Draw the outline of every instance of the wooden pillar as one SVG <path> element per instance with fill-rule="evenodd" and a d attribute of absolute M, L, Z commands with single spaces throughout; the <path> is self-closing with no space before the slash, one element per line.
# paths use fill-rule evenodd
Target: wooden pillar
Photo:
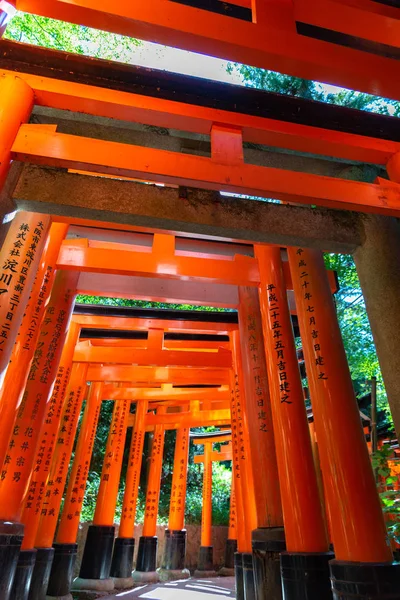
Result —
<path fill-rule="evenodd" d="M 334 599 L 339 597 L 339 589 L 349 592 L 361 577 L 371 584 L 360 591 L 359 598 L 366 598 L 372 595 L 383 598 L 399 592 L 397 568 L 391 566 L 392 554 L 389 546 L 379 498 L 360 420 L 359 414 L 322 253 L 311 249 L 289 248 L 288 252 L 310 389 L 316 432 L 318 439 L 321 463 L 327 490 L 327 498 L 332 518 L 332 531 L 336 560 L 331 562 L 331 574 Z M 384 579 L 390 580 L 385 588 L 387 596 L 381 594 Z"/>
<path fill-rule="evenodd" d="M 229 525 L 228 534 L 225 551 L 224 569 L 234 572 L 234 556 L 237 549 L 238 527 L 238 507 L 236 502 L 235 481 L 234 473 L 232 472 L 231 492 L 230 503 Z"/>
<path fill-rule="evenodd" d="M 39 265 L 35 279 L 12 352 L 3 383 L 0 389 L 0 420 L 4 434 L 0 438 L 0 461 L 3 463 L 11 435 L 13 423 L 16 417 L 17 407 L 21 400 L 27 381 L 31 361 L 34 353 L 42 322 L 49 299 L 56 274 L 55 266 L 61 244 L 68 230 L 68 225 L 57 223 L 52 223 L 47 240 Z"/>
<path fill-rule="evenodd" d="M 17 523 L 21 521 L 22 512 L 34 463 L 39 437 L 54 384 L 74 305 L 78 273 L 64 271 L 57 275 L 39 337 L 28 377 L 27 384 L 17 414 L 7 452 L 2 468 L 0 488 L 0 518 L 6 522 Z M 29 592 L 14 587 L 15 596 L 22 597 Z M 21 574 L 27 570 L 21 566 L 23 561 L 29 559 L 27 554 L 20 554 Z M 13 586 L 20 586 L 19 570 Z M 34 560 L 30 562 L 33 569 Z"/>
<path fill-rule="evenodd" d="M 230 376 L 231 418 L 232 440 L 232 467 L 235 484 L 236 501 L 238 509 L 237 514 L 238 535 L 237 544 L 237 552 L 234 558 L 234 565 L 236 588 L 238 600 L 243 600 L 244 596 L 243 559 L 244 555 L 248 557 L 252 556 L 252 531 L 257 530 L 257 511 L 255 497 L 255 482 L 253 476 L 250 448 L 248 418 L 243 378 L 242 358 L 240 344 L 239 331 L 234 331 L 231 335 L 231 344 L 233 368 Z"/>
<path fill-rule="evenodd" d="M 70 475 L 63 508 L 54 546 L 55 552 L 47 594 L 55 597 L 69 594 L 71 585 L 77 550 L 76 543 L 82 507 L 93 449 L 101 405 L 103 384 L 99 382 L 93 382 L 90 387 L 75 451 L 75 455 Z"/>
<path fill-rule="evenodd" d="M 255 495 L 257 518 L 257 528 L 252 534 L 253 560 L 245 554 L 243 560 L 247 563 L 244 572 L 244 586 L 246 595 L 246 580 L 249 589 L 248 596 L 254 585 L 252 581 L 252 566 L 254 566 L 254 579 L 258 594 L 262 597 L 270 596 L 277 599 L 281 597 L 279 550 L 285 550 L 282 509 L 271 407 L 258 291 L 256 287 L 239 287 L 239 328 L 245 398 L 245 407 L 253 475 L 255 479 Z"/>
<path fill-rule="evenodd" d="M 132 587 L 132 573 L 135 542 L 134 535 L 135 520 L 143 453 L 143 449 L 145 434 L 145 423 L 148 407 L 148 400 L 142 400 L 136 403 L 136 409 L 135 420 L 132 434 L 122 510 L 120 525 L 119 530 L 119 534 L 115 541 L 111 569 L 111 574 L 118 587 Z"/>
<path fill-rule="evenodd" d="M 50 217 L 28 212 L 19 212 L 15 216 L 11 224 L 0 253 L 0 384 L 2 384 L 23 317 L 37 272 L 41 255 L 46 241 L 50 223 Z M 0 146 L 0 187 L 2 170 L 4 166 Z M 0 115 L 0 139 L 2 142 L 2 135 L 1 112 Z M 13 89 L 14 93 L 18 93 L 18 89 Z"/>
<path fill-rule="evenodd" d="M 146 495 L 146 502 L 144 522 L 142 535 L 139 540 L 139 545 L 136 566 L 136 570 L 140 579 L 140 573 L 152 573 L 156 571 L 157 539 L 156 532 L 158 509 L 160 490 L 165 431 L 164 425 L 160 424 L 155 426 L 151 454 L 151 460 Z M 163 410 L 158 409 L 157 414 L 163 413 Z"/>
<path fill-rule="evenodd" d="M 106 590 L 113 589 L 114 585 L 110 577 L 110 572 L 115 532 L 114 521 L 125 442 L 130 403 L 129 399 L 123 398 L 114 402 L 113 414 L 109 431 L 105 452 L 101 476 L 101 481 L 97 499 L 93 523 L 88 530 L 78 581 L 74 584 L 77 589 L 102 589 Z"/>
<path fill-rule="evenodd" d="M 33 465 L 33 469 L 25 502 L 21 520 L 24 525 L 24 537 L 21 550 L 30 552 L 34 549 L 42 510 L 46 511 L 46 486 L 55 452 L 57 437 L 67 388 L 71 373 L 73 355 L 80 331 L 80 326 L 75 323 L 71 323 L 62 354 L 51 398 L 48 404 L 44 421 L 41 428 Z M 45 595 L 54 552 L 53 548 L 38 548 L 36 552 L 36 560 L 32 576 L 29 594 L 31 600 L 37 600 Z"/>
<path fill-rule="evenodd" d="M 186 495 L 189 445 L 189 428 L 181 428 L 177 430 L 176 435 L 173 470 L 168 527 L 165 533 L 166 537 L 164 555 L 162 563 L 162 570 L 173 571 L 178 571 L 178 577 L 186 576 L 190 576 L 189 571 L 184 572 L 186 547 L 186 531 L 184 528 Z M 166 574 L 166 578 L 170 578 L 170 574 Z"/>
<path fill-rule="evenodd" d="M 0 106 L 0 191 L 2 190 L 11 164 L 11 149 L 21 124 L 28 122 L 34 105 L 34 92 L 24 80 L 13 74 L 3 74 L 0 78 L 1 99 Z M 9 12 L 4 5 L 0 10 L 0 38 L 8 21 Z M 0 209 L 1 221 L 3 216 Z"/>
<path fill-rule="evenodd" d="M 46 485 L 43 504 L 40 517 L 40 521 L 35 540 L 35 547 L 47 549 L 51 548 L 53 543 L 61 504 L 68 473 L 68 469 L 72 453 L 79 418 L 87 387 L 86 382 L 88 363 L 75 363 L 72 368 L 69 384 L 67 388 L 61 415 L 60 423 L 55 444 L 55 449 Z M 82 422 L 82 427 L 88 427 L 88 420 L 84 418 Z"/>
<path fill-rule="evenodd" d="M 207 575 L 214 572 L 213 559 L 212 528 L 212 453 L 213 441 L 206 441 L 204 444 L 204 461 L 203 480 L 202 503 L 201 542 L 199 553 L 199 557 L 196 575 Z"/>
<path fill-rule="evenodd" d="M 328 561 L 334 557 L 329 551 L 324 516 L 320 500 L 314 464 L 308 423 L 288 302 L 280 247 L 255 246 L 255 253 L 259 263 L 260 283 L 259 294 L 270 388 L 270 393 L 284 521 L 287 551 L 281 554 L 282 580 L 285 600 L 297 599 L 300 589 L 304 597 L 317 600 L 330 600 L 331 596 Z M 294 570 L 297 574 L 295 584 L 293 578 Z"/>
<path fill-rule="evenodd" d="M 30 480 L 22 515 L 22 522 L 24 526 L 24 537 L 22 549 L 30 549 L 34 546 L 45 494 L 45 488 L 54 454 L 56 438 L 58 433 L 67 386 L 69 382 L 72 366 L 72 361 L 75 347 L 79 337 L 80 328 L 76 323 L 72 323 L 69 329 L 66 341 L 63 350 L 51 398 L 48 403 L 46 415 L 41 428 L 36 453 L 33 464 L 33 470 Z"/>

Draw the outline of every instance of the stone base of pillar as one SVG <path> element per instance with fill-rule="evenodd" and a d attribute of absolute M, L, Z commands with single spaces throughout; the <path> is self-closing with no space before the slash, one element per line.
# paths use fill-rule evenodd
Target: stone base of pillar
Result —
<path fill-rule="evenodd" d="M 332 600 L 332 593 L 330 580 L 329 563 L 334 557 L 333 552 L 319 553 L 295 553 L 283 552 L 281 555 L 281 573 L 283 593 L 285 600 Z"/>
<path fill-rule="evenodd" d="M 158 583 L 159 581 L 159 575 L 158 571 L 154 570 L 155 571 L 138 571 L 136 570 L 132 572 L 132 577 L 134 581 L 134 583 Z"/>
<path fill-rule="evenodd" d="M 253 553 L 242 553 L 243 575 L 243 580 L 244 594 L 245 600 L 256 600 L 256 595 L 255 582 L 253 560 Z"/>
<path fill-rule="evenodd" d="M 12 523 L 0 521 L 0 563 L 1 567 L 0 572 L 0 597 L 4 600 L 9 600 L 16 570 L 23 537 L 24 526 L 19 523 Z"/>
<path fill-rule="evenodd" d="M 114 590 L 114 582 L 113 578 L 93 579 L 88 579 L 80 577 L 74 579 L 72 585 L 72 590 L 80 592 L 90 591 L 99 592 L 108 592 Z"/>
<path fill-rule="evenodd" d="M 236 552 L 234 556 L 234 564 L 235 578 L 236 596 L 236 600 L 244 600 L 245 596 L 244 595 L 243 570 L 243 566 L 242 553 Z"/>
<path fill-rule="evenodd" d="M 28 600 L 29 591 L 37 553 L 36 549 L 32 549 L 30 550 L 21 550 L 19 556 L 14 578 L 11 595 L 11 599 Z"/>
<path fill-rule="evenodd" d="M 227 539 L 226 541 L 225 552 L 225 556 L 224 567 L 228 569 L 234 569 L 234 557 L 235 553 L 237 550 L 237 540 L 231 539 Z"/>
<path fill-rule="evenodd" d="M 218 576 L 223 577 L 234 577 L 235 573 L 235 572 L 234 568 L 232 568 L 222 567 L 218 572 Z"/>
<path fill-rule="evenodd" d="M 184 570 L 185 566 L 186 542 L 186 538 L 187 534 L 186 530 L 173 530 L 165 529 L 165 548 L 161 568 L 163 570 L 167 570 L 180 571 Z"/>
<path fill-rule="evenodd" d="M 214 578 L 218 576 L 216 570 L 212 570 L 208 571 L 204 570 L 195 570 L 193 574 L 195 578 L 199 579 L 203 578 L 204 579 Z"/>
<path fill-rule="evenodd" d="M 355 600 L 359 599 L 370 600 L 396 600 L 400 599 L 400 564 L 396 563 L 392 564 L 384 563 L 367 563 L 345 562 L 336 560 L 332 560 L 329 565 L 331 577 L 333 600 Z"/>
<path fill-rule="evenodd" d="M 215 573 L 213 561 L 213 546 L 200 546 L 197 570 L 194 572 L 197 577 L 196 573 L 200 573 L 200 574 L 205 572 L 210 573 Z"/>
<path fill-rule="evenodd" d="M 33 571 L 29 594 L 29 600 L 43 600 L 46 594 L 49 582 L 50 575 L 54 554 L 54 548 L 37 548 L 36 560 Z"/>
<path fill-rule="evenodd" d="M 123 590 L 129 589 L 134 587 L 134 580 L 132 576 L 124 578 L 114 577 L 112 577 L 112 578 L 114 582 L 114 588 L 117 590 L 125 589 Z"/>
<path fill-rule="evenodd" d="M 157 551 L 158 541 L 157 536 L 153 536 L 149 537 L 145 536 L 141 536 L 139 540 L 139 544 L 137 557 L 135 573 L 140 572 L 156 572 L 156 567 Z"/>
<path fill-rule="evenodd" d="M 72 582 L 78 547 L 77 544 L 59 544 L 53 544 L 54 552 L 54 556 L 50 574 L 49 583 L 47 590 L 47 594 L 49 598 L 69 598 Z"/>
<path fill-rule="evenodd" d="M 270 598 L 274 600 L 282 600 L 282 591 L 280 569 L 280 553 L 286 550 L 284 530 L 282 527 L 273 527 L 271 528 L 260 528 L 252 532 L 253 561 L 254 569 L 254 578 L 257 597 L 262 598 Z"/>
<path fill-rule="evenodd" d="M 189 579 L 191 575 L 189 569 L 176 570 L 159 568 L 157 571 L 159 577 L 159 581 L 164 582 L 179 580 L 184 579 Z"/>
<path fill-rule="evenodd" d="M 86 580 L 99 580 L 108 579 L 110 575 L 111 564 L 113 551 L 115 528 L 114 526 L 104 526 L 92 525 L 89 526 L 80 570 L 79 575 L 79 579 Z M 93 590 L 98 588 L 89 588 Z"/>
<path fill-rule="evenodd" d="M 116 579 L 124 579 L 131 578 L 131 575 L 133 567 L 133 560 L 135 544 L 135 538 L 116 538 L 115 540 L 111 565 L 110 576 Z"/>

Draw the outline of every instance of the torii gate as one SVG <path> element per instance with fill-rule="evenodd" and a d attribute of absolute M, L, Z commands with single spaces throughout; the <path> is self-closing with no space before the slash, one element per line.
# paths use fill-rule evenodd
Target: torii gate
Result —
<path fill-rule="evenodd" d="M 202 435 L 191 434 L 192 439 L 195 444 L 204 444 L 204 455 L 195 455 L 194 460 L 194 464 L 204 464 L 203 489 L 203 504 L 202 533 L 202 546 L 204 546 L 203 540 L 208 542 L 211 548 L 206 560 L 204 560 L 204 551 L 200 551 L 200 557 L 197 572 L 199 575 L 203 571 L 213 570 L 211 525 L 213 524 L 210 516 L 212 496 L 212 490 L 204 488 L 212 483 L 212 469 L 210 478 L 209 474 L 211 466 L 206 464 L 207 458 L 211 463 L 215 462 L 232 461 L 232 445 L 231 436 L 229 431 L 224 432 L 222 431 L 217 433 L 206 436 Z M 234 483 L 235 479 L 233 474 L 232 477 L 228 536 L 226 542 L 225 559 L 224 566 L 220 569 L 219 574 L 226 576 L 232 576 L 234 573 L 234 554 L 237 548 L 237 522 L 236 505 Z M 224 444 L 219 451 L 206 451 L 206 444 L 215 442 Z M 203 532 L 203 526 L 209 530 Z"/>
<path fill-rule="evenodd" d="M 92 382 L 84 445 L 89 450 L 102 397 L 103 379 L 146 386 L 199 384 L 230 385 L 232 441 L 240 511 L 245 525 L 235 560 L 238 595 L 280 596 L 279 560 L 285 597 L 328 597 L 358 596 L 398 596 L 400 567 L 393 562 L 366 448 L 321 250 L 356 251 L 356 257 L 392 397 L 398 398 L 397 368 L 398 344 L 390 345 L 399 321 L 395 309 L 400 281 L 396 267 L 399 245 L 398 224 L 388 216 L 399 216 L 400 155 L 396 120 L 274 96 L 265 92 L 194 82 L 155 73 L 156 87 L 139 72 L 135 88 L 133 69 L 0 41 L 2 56 L 0 122 L 0 186 L 7 196 L 19 175 L 6 179 L 12 159 L 27 164 L 17 189 L 18 209 L 1 250 L 0 341 L 1 422 L 5 432 L 0 487 L 0 513 L 4 571 L 0 578 L 3 599 L 28 593 L 15 573 L 18 556 L 32 568 L 37 553 L 25 531 L 24 550 L 20 553 L 25 492 L 55 455 L 41 436 L 43 423 L 57 436 L 55 415 L 65 409 L 62 436 L 72 436 L 67 425 L 87 377 Z M 15 8 L 140 37 L 223 58 L 398 99 L 398 19 L 391 0 L 375 3 L 362 0 L 285 1 L 233 0 L 234 4 L 197 0 L 190 6 L 167 0 L 115 4 L 85 0 L 7 0 L 0 3 L 0 35 Z M 197 303 L 239 309 L 239 325 L 231 333 L 232 369 L 201 367 L 109 365 L 72 367 L 76 390 L 63 404 L 79 327 L 70 327 L 75 294 L 92 291 L 97 294 Z M 210 137 L 209 157 L 109 140 L 103 127 L 97 138 L 57 130 L 59 121 L 52 111 L 49 122 L 29 123 L 34 103 L 48 109 L 79 111 L 88 115 L 170 127 Z M 337 559 L 328 554 L 323 514 L 319 499 L 287 300 L 288 270 L 301 332 Z M 377 178 L 362 181 L 245 160 L 244 141 L 295 153 L 375 165 Z M 134 247 L 133 239 L 66 241 L 67 225 L 100 226 L 110 231 L 156 228 L 150 251 Z M 192 256 L 176 242 L 181 235 L 246 242 L 250 256 Z M 231 200 L 218 204 L 214 192 L 224 191 L 277 198 L 292 203 L 274 208 Z M 132 187 L 120 177 L 167 183 L 165 204 L 151 191 L 151 202 L 143 202 L 144 186 Z M 115 419 L 126 418 L 125 401 L 116 401 Z M 275 562 L 275 577 L 265 576 L 271 555 Z M 279 245 L 288 247 L 288 261 L 283 263 Z M 360 217 L 340 213 L 330 208 L 361 212 Z M 80 486 L 86 469 L 74 473 Z M 141 356 L 141 349 L 129 348 L 130 356 Z M 292 205 L 317 204 L 317 210 Z M 184 102 L 175 91 L 184 88 Z M 360 577 L 368 584 L 360 590 Z M 284 524 L 287 551 L 282 537 Z"/>

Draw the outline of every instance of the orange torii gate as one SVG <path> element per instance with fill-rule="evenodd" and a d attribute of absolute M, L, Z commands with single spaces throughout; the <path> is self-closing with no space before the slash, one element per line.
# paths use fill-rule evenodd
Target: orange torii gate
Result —
<path fill-rule="evenodd" d="M 6 0 L 2 22 L 6 23 L 7 13 L 12 14 L 12 7 L 29 12 L 97 28 L 107 27 L 109 31 L 198 52 L 245 63 L 309 79 L 314 79 L 398 99 L 399 91 L 396 81 L 395 53 L 399 45 L 397 15 L 389 0 L 377 8 L 359 0 L 352 3 L 325 0 L 321 5 L 315 2 L 307 3 L 297 0 L 293 3 L 285 2 L 265 4 L 259 0 L 250 3 L 233 1 L 226 9 L 217 8 L 218 3 L 205 11 L 201 2 L 191 6 L 175 3 L 171 5 L 165 0 L 151 0 L 148 6 L 132 6 L 126 2 L 112 8 L 105 2 L 94 5 L 78 0 L 71 7 L 62 0 L 50 0 L 44 3 L 37 0 Z M 347 47 L 343 47 L 343 36 L 347 36 Z M 243 7 L 241 11 L 235 10 L 236 3 Z M 385 54 L 381 45 L 388 45 Z M 108 17 L 105 24 L 104 13 Z"/>
<path fill-rule="evenodd" d="M 155 534 L 165 427 L 169 426 L 173 428 L 187 429 L 197 422 L 229 422 L 230 412 L 228 402 L 225 410 L 221 409 L 204 411 L 199 409 L 199 401 L 191 401 L 187 410 L 182 407 L 178 408 L 179 413 L 168 414 L 168 406 L 164 403 L 158 403 L 156 414 L 146 415 L 145 426 L 154 428 L 153 452 L 149 477 L 146 505 L 151 506 L 152 510 L 146 512 L 143 534 L 140 540 L 137 563 L 134 578 L 141 580 L 154 577 L 157 542 Z M 77 344 L 73 358 L 74 362 L 106 365 L 111 362 L 117 364 L 156 365 L 154 369 L 169 365 L 180 365 L 181 370 L 196 368 L 218 371 L 232 368 L 232 359 L 230 351 L 217 348 L 202 348 L 201 339 L 197 343 L 197 350 L 188 349 L 170 350 L 163 348 L 164 331 L 160 329 L 149 329 L 144 349 L 128 347 L 91 345 L 89 340 Z M 74 583 L 75 589 L 89 589 L 94 585 L 97 590 L 100 580 L 103 589 L 113 589 L 115 583 L 109 576 L 111 568 L 114 531 L 113 522 L 123 453 L 119 451 L 118 458 L 110 473 L 103 473 L 93 525 L 89 529 L 79 577 Z M 108 445 L 113 443 L 113 429 L 125 432 L 128 419 L 130 401 L 128 395 L 115 400 L 114 413 L 116 417 L 116 423 L 111 425 Z M 117 569 L 118 579 L 131 580 L 130 576 L 121 577 L 121 570 Z M 117 456 L 110 449 L 110 456 Z M 130 547 L 123 544 L 127 552 Z"/>
<path fill-rule="evenodd" d="M 50 184 L 46 199 L 29 187 L 19 198 L 20 205 L 40 212 L 19 211 L 11 223 L 0 254 L 0 365 L 3 466 L 0 479 L 1 595 L 26 599 L 30 583 L 17 567 L 46 568 L 53 558 L 50 546 L 32 545 L 37 518 L 26 518 L 38 506 L 35 497 L 54 468 L 66 468 L 55 444 L 58 418 L 65 418 L 61 437 L 73 444 L 74 430 L 65 425 L 80 406 L 86 381 L 92 381 L 79 442 L 79 455 L 66 497 L 67 517 L 61 521 L 57 539 L 66 554 L 73 555 L 80 511 L 72 511 L 84 498 L 79 492 L 87 474 L 105 380 L 153 389 L 163 384 L 230 386 L 230 408 L 199 407 L 198 401 L 173 407 L 166 402 L 148 420 L 162 438 L 166 426 L 186 428 L 206 418 L 230 422 L 239 511 L 243 518 L 235 566 L 238 598 L 281 597 L 279 561 L 285 598 L 331 598 L 369 597 L 390 598 L 399 594 L 398 565 L 393 564 L 336 316 L 321 250 L 328 247 L 306 235 L 290 242 L 288 263 L 283 263 L 276 231 L 252 233 L 251 256 L 194 256 L 177 247 L 180 234 L 241 241 L 248 240 L 250 219 L 241 205 L 235 203 L 235 227 L 217 228 L 216 220 L 225 221 L 212 197 L 210 218 L 191 204 L 186 187 L 278 198 L 286 202 L 375 213 L 380 217 L 359 219 L 363 249 L 356 255 L 380 347 L 388 345 L 380 322 L 382 287 L 392 282 L 386 313 L 394 312 L 397 272 L 390 268 L 399 251 L 396 221 L 380 216 L 399 216 L 400 157 L 396 118 L 369 116 L 339 108 L 321 109 L 317 104 L 222 86 L 185 81 L 185 103 L 173 87 L 183 81 L 168 75 L 148 97 L 131 84 L 132 68 L 82 59 L 0 40 L 2 54 L 0 78 L 0 191 L 7 196 L 17 176 L 8 177 L 11 160 L 52 167 L 54 180 L 87 182 L 88 173 L 114 177 L 114 190 L 122 177 L 179 186 L 175 211 L 160 220 L 160 201 L 149 209 L 141 197 L 129 219 L 129 209 L 116 210 L 108 198 L 107 213 L 99 215 L 97 197 L 89 211 L 82 193 L 78 210 L 67 211 Z M 113 7 L 103 0 L 2 0 L 0 7 L 0 36 L 15 8 L 240 62 L 398 99 L 400 94 L 398 72 L 399 22 L 393 0 L 292 0 L 236 0 L 232 3 L 158 0 L 132 4 L 123 0 Z M 76 293 L 207 304 L 238 309 L 240 323 L 228 331 L 230 348 L 214 356 L 224 366 L 224 352 L 232 352 L 231 367 L 210 367 L 205 352 L 193 357 L 193 367 L 182 366 L 177 348 L 159 349 L 153 354 L 164 366 L 71 362 L 80 328 L 71 318 Z M 210 157 L 132 144 L 57 130 L 58 121 L 53 111 L 45 124 L 28 122 L 35 106 L 184 130 L 210 136 Z M 243 142 L 270 145 L 292 151 L 382 166 L 378 178 L 360 181 L 262 165 L 245 160 Z M 289 311 L 298 312 L 336 559 L 329 555 L 322 508 L 319 499 Z M 128 244 L 87 239 L 62 242 L 69 224 L 98 227 L 100 217 L 104 228 L 112 232 L 126 224 L 127 231 L 156 229 L 150 251 Z M 145 359 L 142 346 L 80 344 L 75 356 Z M 129 398 L 116 398 L 112 423 L 118 440 L 113 456 L 120 465 Z M 346 229 L 342 214 L 307 210 L 316 230 L 328 215 Z M 115 484 L 106 462 L 101 501 Z M 110 506 L 100 501 L 98 517 L 102 521 Z M 160 463 L 159 451 L 152 479 L 156 489 Z M 386 380 L 397 370 L 386 360 Z M 98 190 L 102 177 L 91 179 L 92 189 Z M 262 110 L 270 101 L 279 107 L 270 112 Z M 21 554 L 23 520 L 27 525 Z M 140 414 L 135 421 L 144 424 L 147 418 Z M 155 525 L 151 512 L 148 533 Z M 173 85 L 167 95 L 164 81 Z"/>
<path fill-rule="evenodd" d="M 271 417 L 274 421 L 278 418 L 274 407 L 272 414 L 267 412 L 268 387 L 266 380 L 266 364 L 261 352 L 260 324 L 265 325 L 265 308 L 261 305 L 262 313 L 257 303 L 258 293 L 263 300 L 262 289 L 268 284 L 262 281 L 249 286 L 239 285 L 239 330 L 232 330 L 232 338 L 235 361 L 243 362 L 239 369 L 238 382 L 245 399 L 241 410 L 246 416 L 249 451 L 245 451 L 254 476 L 260 447 L 266 447 L 260 456 L 268 458 L 268 465 L 262 469 L 270 478 L 267 486 L 253 486 L 255 509 L 247 508 L 256 518 L 245 531 L 257 530 L 253 537 L 254 558 L 256 556 L 255 583 L 258 588 L 267 584 L 260 574 L 263 570 L 263 564 L 270 554 L 271 542 L 270 536 L 276 528 L 282 526 L 282 515 L 279 496 L 277 463 L 275 457 L 275 441 L 272 434 Z M 195 356 L 196 367 L 182 367 L 166 366 L 162 367 L 136 366 L 119 364 L 89 365 L 86 376 L 93 383 L 96 399 L 101 397 L 101 385 L 104 380 L 120 382 L 133 382 L 137 385 L 153 386 L 165 383 L 184 385 L 201 382 L 210 385 L 232 385 L 231 370 L 232 360 L 229 354 L 229 364 L 222 359 L 223 366 L 210 368 L 210 356 L 216 352 L 195 352 L 192 348 L 188 353 Z M 187 427 L 204 424 L 204 418 L 218 425 L 225 423 L 234 425 L 230 409 L 202 412 L 195 409 L 182 414 L 151 415 L 148 424 L 176 427 Z M 243 552 L 242 566 L 244 570 L 244 587 L 248 594 L 254 585 L 252 568 L 249 560 L 254 560 L 250 551 Z M 89 342 L 84 342 L 77 350 L 77 357 L 84 358 L 85 351 L 92 352 L 95 357 L 103 352 L 110 358 L 110 349 L 118 353 L 120 346 L 102 348 L 96 345 L 91 348 Z M 275 259 L 277 265 L 281 264 L 282 276 L 277 285 L 273 285 L 286 293 L 286 282 L 283 286 L 283 265 L 279 252 Z M 285 475 L 288 455 L 279 455 L 280 467 Z M 130 347 L 129 352 L 134 356 L 144 352 L 139 348 Z M 257 247 L 257 256 L 255 265 L 262 264 L 261 250 Z M 187 353 L 175 350 L 164 351 L 171 356 Z M 320 277 L 325 276 L 329 298 L 331 291 L 327 276 L 321 272 Z M 281 329 L 283 324 L 270 323 L 272 330 Z M 73 544 L 68 536 L 59 543 Z M 258 371 L 257 381 L 252 371 L 255 367 Z M 281 489 L 287 492 L 281 476 Z M 233 274 L 237 283 L 245 282 Z M 225 349 L 220 356 L 230 352 Z M 257 407 L 262 401 L 262 411 Z M 331 557 L 323 553 L 326 560 Z M 75 270 L 71 268 L 70 273 L 75 274 Z M 242 491 L 242 504 L 245 499 Z M 96 419 L 96 407 L 93 414 Z M 283 305 L 279 304 L 281 313 Z M 294 353 L 296 368 L 297 359 Z M 300 526 L 297 520 L 295 527 Z"/>
<path fill-rule="evenodd" d="M 226 544 L 224 567 L 220 568 L 219 575 L 230 576 L 234 575 L 234 555 L 237 549 L 237 511 L 234 485 L 235 481 L 233 473 L 232 478 L 230 504 L 229 526 Z M 197 440 L 192 436 L 194 443 L 202 443 L 206 444 L 207 440 L 211 440 L 218 443 L 225 443 L 219 451 L 212 451 L 209 455 L 209 459 L 212 462 L 232 461 L 232 450 L 231 435 L 227 432 L 219 432 L 215 436 L 209 435 L 207 439 Z M 206 465 L 205 467 L 206 454 L 201 455 L 195 455 L 194 460 L 194 464 L 204 464 L 204 484 L 206 484 Z M 203 510 L 209 510 L 209 506 L 203 506 Z M 200 567 L 197 572 L 201 572 Z"/>
<path fill-rule="evenodd" d="M 201 543 L 199 551 L 199 558 L 196 573 L 197 576 L 208 577 L 215 573 L 213 558 L 212 529 L 212 464 L 213 460 L 229 460 L 219 457 L 220 453 L 213 451 L 213 443 L 218 442 L 225 442 L 230 439 L 230 435 L 224 432 L 217 432 L 214 434 L 198 434 L 192 433 L 191 438 L 194 444 L 199 444 L 204 445 L 204 454 L 194 458 L 194 463 L 204 463 L 203 480 L 203 500 L 202 513 L 201 536 Z"/>

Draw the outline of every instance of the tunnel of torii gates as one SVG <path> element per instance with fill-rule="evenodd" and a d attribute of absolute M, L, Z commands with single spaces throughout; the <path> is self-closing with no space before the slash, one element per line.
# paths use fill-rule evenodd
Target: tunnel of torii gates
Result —
<path fill-rule="evenodd" d="M 232 458 L 233 488 L 226 568 L 231 569 L 235 537 L 234 570 L 238 600 L 400 599 L 399 565 L 394 563 L 335 311 L 336 274 L 326 271 L 322 252 L 350 253 L 354 256 L 397 434 L 400 430 L 399 334 L 400 260 L 400 123 L 399 119 L 257 90 L 55 51 L 0 39 L 0 206 L 3 220 L 0 265 L 0 558 L 0 599 L 70 598 L 70 590 L 110 590 L 155 576 L 156 526 L 165 429 L 177 430 L 170 514 L 159 578 L 185 577 L 184 504 L 190 428 L 216 425 L 216 435 L 192 438 L 203 447 L 204 476 L 202 530 L 197 574 L 212 571 L 211 492 L 212 461 Z M 147 0 L 143 2 L 92 0 L 0 0 L 0 38 L 15 9 L 399 100 L 400 11 L 396 0 Z M 72 582 L 79 522 L 102 400 L 114 402 L 94 520 L 89 529 L 78 579 Z M 234 309 L 230 312 L 155 311 L 75 305 L 76 294 L 147 300 Z M 144 525 L 133 573 L 134 527 L 144 432 L 153 432 Z M 114 516 L 127 426 L 133 429 L 118 538 L 114 539 Z M 313 416 L 312 426 L 307 419 L 296 341 L 303 352 Z M 220 192 L 281 200 L 269 203 L 224 195 Z M 230 442 L 216 452 L 214 442 Z"/>

